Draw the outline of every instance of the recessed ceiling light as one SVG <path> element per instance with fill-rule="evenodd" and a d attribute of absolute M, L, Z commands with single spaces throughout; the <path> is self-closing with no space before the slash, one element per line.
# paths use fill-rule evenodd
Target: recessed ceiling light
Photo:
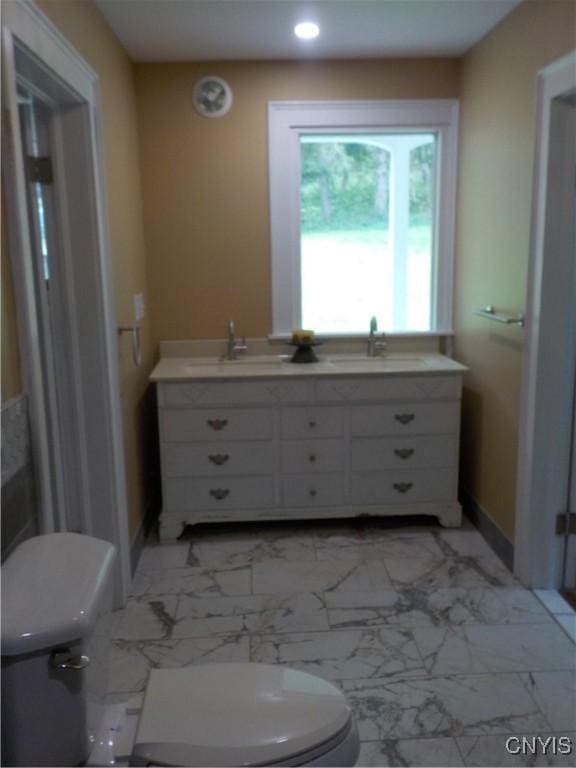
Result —
<path fill-rule="evenodd" d="M 319 34 L 319 27 L 316 23 L 312 22 L 303 22 L 296 25 L 294 29 L 294 33 L 297 37 L 301 39 L 308 40 L 316 38 Z"/>

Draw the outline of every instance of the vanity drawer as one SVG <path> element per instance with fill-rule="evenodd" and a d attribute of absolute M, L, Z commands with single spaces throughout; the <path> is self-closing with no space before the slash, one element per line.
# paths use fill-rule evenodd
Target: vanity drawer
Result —
<path fill-rule="evenodd" d="M 372 471 L 392 469 L 410 469 L 454 467 L 457 461 L 457 440 L 455 436 L 446 435 L 428 437 L 418 436 L 407 438 L 400 437 L 353 439 L 351 443 L 351 471 Z"/>
<path fill-rule="evenodd" d="M 272 441 L 264 441 L 206 443 L 165 443 L 163 451 L 165 477 L 247 475 L 260 475 L 274 472 L 274 447 Z"/>
<path fill-rule="evenodd" d="M 218 478 L 173 478 L 167 479 L 165 492 L 165 500 L 167 511 L 188 510 L 210 510 L 217 509 L 246 508 L 255 509 L 273 505 L 275 501 L 274 480 L 272 476 L 238 477 L 228 477 Z"/>
<path fill-rule="evenodd" d="M 344 448 L 342 440 L 295 440 L 283 442 L 281 446 L 281 466 L 282 472 L 290 474 L 299 473 L 312 473 L 335 472 L 344 469 Z"/>
<path fill-rule="evenodd" d="M 459 401 L 442 403 L 402 402 L 390 405 L 352 406 L 350 414 L 351 436 L 430 434 L 431 433 L 457 434 L 459 423 Z"/>
<path fill-rule="evenodd" d="M 282 402 L 297 403 L 310 401 L 313 389 L 311 381 L 298 381 L 282 379 L 272 379 L 256 381 L 199 381 L 187 383 L 161 383 L 159 391 L 159 403 L 161 407 L 171 407 L 216 405 L 271 404 L 275 405 Z M 234 365 L 229 363 L 230 376 L 234 377 Z"/>
<path fill-rule="evenodd" d="M 457 469 L 437 469 L 435 470 L 417 470 L 395 471 L 375 473 L 353 473 L 350 482 L 350 502 L 359 505 L 382 504 L 399 504 L 417 502 L 430 502 L 453 501 L 456 497 L 457 487 Z"/>
<path fill-rule="evenodd" d="M 285 507 L 309 507 L 339 505 L 344 504 L 344 486 L 342 474 L 322 474 L 316 475 L 300 474 L 285 476 L 282 481 L 282 499 Z"/>
<path fill-rule="evenodd" d="M 358 377 L 324 377 L 316 382 L 316 397 L 318 402 L 354 402 L 392 400 L 420 400 L 459 399 L 461 395 L 461 376 L 444 376 L 440 375 L 428 376 L 413 376 L 391 375 L 387 374 Z"/>
<path fill-rule="evenodd" d="M 188 409 L 180 410 L 164 410 L 160 412 L 161 433 L 163 442 L 220 441 L 250 439 L 270 439 L 273 434 L 273 412 L 268 409 L 201 409 L 196 410 Z"/>
<path fill-rule="evenodd" d="M 337 437 L 343 434 L 343 409 L 336 407 L 302 407 L 300 408 L 283 408 L 281 416 L 281 436 L 285 439 Z"/>

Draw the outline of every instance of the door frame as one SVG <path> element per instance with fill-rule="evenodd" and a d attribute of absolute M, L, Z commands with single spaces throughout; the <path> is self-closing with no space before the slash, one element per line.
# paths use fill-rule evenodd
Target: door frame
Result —
<path fill-rule="evenodd" d="M 43 534 L 65 527 L 51 498 L 50 450 L 46 395 L 42 383 L 42 363 L 38 329 L 41 319 L 34 290 L 33 255 L 26 196 L 26 183 L 16 91 L 17 73 L 23 74 L 41 86 L 61 106 L 56 128 L 55 174 L 61 178 L 58 188 L 58 219 L 63 234 L 59 262 L 71 314 L 70 355 L 75 364 L 69 380 L 74 388 L 74 401 L 81 412 L 78 425 L 80 459 L 88 476 L 85 497 L 84 533 L 106 539 L 116 546 L 118 554 L 115 576 L 115 604 L 121 606 L 127 597 L 131 580 L 125 468 L 118 367 L 117 332 L 113 295 L 100 118 L 101 111 L 98 76 L 31 0 L 12 0 L 2 6 L 2 45 L 3 179 L 6 191 L 9 247 L 13 270 L 24 382 L 29 396 L 31 430 L 35 464 L 39 479 L 40 525 Z"/>
<path fill-rule="evenodd" d="M 563 142 L 573 142 L 573 135 L 562 135 L 562 123 L 556 119 L 563 97 L 576 92 L 576 51 L 542 69 L 537 78 L 536 136 L 526 322 L 526 338 L 520 410 L 514 573 L 530 588 L 558 589 L 561 585 L 564 538 L 555 533 L 555 516 L 564 510 L 569 477 L 569 453 L 571 420 L 566 415 L 571 413 L 576 357 L 576 253 L 561 245 L 560 238 L 569 241 L 573 234 L 574 170 L 561 172 L 561 157 L 553 150 Z M 554 174 L 554 184 L 550 183 L 550 174 Z"/>

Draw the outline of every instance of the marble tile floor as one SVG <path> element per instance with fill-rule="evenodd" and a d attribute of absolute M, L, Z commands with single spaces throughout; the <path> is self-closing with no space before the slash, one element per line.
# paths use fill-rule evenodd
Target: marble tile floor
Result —
<path fill-rule="evenodd" d="M 111 702 L 130 700 L 134 716 L 151 668 L 230 660 L 285 664 L 334 681 L 345 690 L 356 714 L 362 746 L 358 766 L 516 766 L 576 764 L 576 644 L 556 620 L 551 604 L 521 586 L 471 525 L 453 531 L 435 526 L 391 525 L 389 521 L 327 523 L 191 529 L 189 540 L 147 546 L 142 555 L 127 606 L 118 617 L 109 690 Z M 520 755 L 516 738 L 543 739 L 536 754 Z M 129 753 L 129 738 L 124 738 L 123 749 Z M 573 753 L 561 754 L 568 743 Z M 504 746 L 511 737 L 512 753 Z"/>

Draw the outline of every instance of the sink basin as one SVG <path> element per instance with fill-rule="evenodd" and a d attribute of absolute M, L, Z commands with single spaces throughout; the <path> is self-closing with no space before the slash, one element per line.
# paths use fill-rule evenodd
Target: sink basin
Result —
<path fill-rule="evenodd" d="M 227 366 L 260 365 L 278 365 L 283 362 L 284 355 L 248 355 L 244 357 L 239 357 L 234 360 L 230 360 L 223 358 L 218 361 Z"/>
<path fill-rule="evenodd" d="M 386 370 L 395 370 L 399 369 L 408 370 L 415 370 L 426 367 L 426 363 L 421 357 L 415 356 L 411 357 L 406 355 L 398 356 L 389 355 L 385 356 L 370 357 L 363 355 L 337 355 L 329 358 L 328 362 L 335 367 L 349 368 L 358 365 L 367 365 L 374 366 Z"/>
<path fill-rule="evenodd" d="M 268 368 L 282 365 L 284 355 L 254 355 L 250 356 L 240 357 L 234 360 L 229 360 L 222 357 L 204 357 L 192 358 L 188 360 L 185 366 L 186 370 L 196 374 L 205 374 L 209 375 L 226 370 L 249 368 L 251 370 L 259 368 Z"/>
<path fill-rule="evenodd" d="M 336 364 L 379 363 L 388 358 L 380 356 L 376 357 L 369 357 L 365 355 L 356 355 L 352 354 L 348 355 L 342 354 L 344 355 L 337 355 L 331 356 L 327 359 L 332 363 Z"/>
<path fill-rule="evenodd" d="M 195 357 L 188 359 L 187 366 L 191 368 L 219 365 L 252 365 L 273 364 L 281 362 L 281 356 L 271 355 L 250 355 L 252 356 L 239 357 L 233 360 L 228 360 L 222 356 L 212 357 Z"/>

